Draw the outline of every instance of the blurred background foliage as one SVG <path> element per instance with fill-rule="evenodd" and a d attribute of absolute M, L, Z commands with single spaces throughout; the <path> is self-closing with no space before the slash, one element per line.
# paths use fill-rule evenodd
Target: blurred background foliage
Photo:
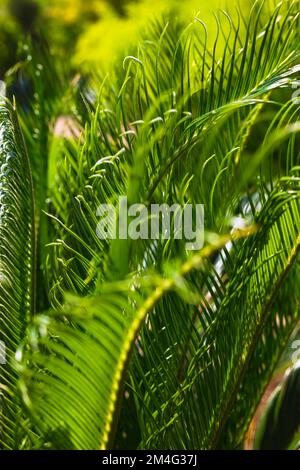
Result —
<path fill-rule="evenodd" d="M 151 19 L 174 16 L 180 21 L 188 24 L 195 15 L 200 15 L 207 25 L 210 32 L 209 40 L 212 47 L 215 35 L 216 21 L 213 12 L 224 9 L 234 18 L 236 14 L 236 9 L 240 7 L 245 15 L 253 4 L 253 0 L 242 0 L 231 2 L 227 0 L 212 0 L 208 1 L 194 0 L 125 0 L 0 0 L 0 74 L 2 78 L 5 73 L 17 60 L 18 43 L 24 42 L 24 35 L 32 36 L 37 43 L 42 36 L 51 47 L 54 54 L 69 62 L 73 69 L 87 72 L 96 68 L 106 72 L 114 61 L 131 52 L 130 48 L 132 44 L 136 44 Z"/>

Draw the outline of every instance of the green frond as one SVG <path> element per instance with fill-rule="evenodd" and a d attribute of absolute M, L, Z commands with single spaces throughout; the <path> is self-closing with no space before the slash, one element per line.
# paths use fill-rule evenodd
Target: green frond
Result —
<path fill-rule="evenodd" d="M 122 395 L 123 386 L 129 356 L 140 329 L 146 317 L 167 292 L 176 288 L 178 276 L 187 276 L 191 271 L 203 268 L 204 260 L 220 249 L 233 238 L 237 239 L 251 234 L 254 230 L 250 228 L 216 240 L 213 245 L 206 247 L 181 266 L 177 274 L 171 279 L 139 280 L 140 287 L 126 281 L 104 285 L 100 295 L 86 298 L 69 298 L 62 311 L 36 317 L 29 331 L 30 351 L 25 350 L 19 366 L 22 378 L 20 384 L 23 400 L 29 411 L 35 430 L 38 434 L 41 447 L 87 449 L 105 448 L 111 441 L 116 424 L 117 412 L 116 406 Z M 137 294 L 146 280 L 146 290 L 144 294 Z"/>

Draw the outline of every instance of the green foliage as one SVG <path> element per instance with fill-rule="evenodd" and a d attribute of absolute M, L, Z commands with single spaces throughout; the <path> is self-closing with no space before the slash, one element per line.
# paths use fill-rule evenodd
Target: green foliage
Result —
<path fill-rule="evenodd" d="M 19 446 L 22 439 L 20 432 L 20 422 L 22 418 L 17 385 L 17 376 L 13 362 L 18 348 L 24 339 L 26 328 L 35 310 L 35 273 L 36 275 L 34 208 L 33 188 L 29 162 L 15 109 L 10 106 L 6 107 L 1 103 L 0 110 L 0 156 L 1 172 L 0 179 L 1 209 L 0 228 L 1 232 L 0 297 L 1 310 L 0 315 L 0 324 L 1 340 L 5 346 L 6 356 L 6 364 L 0 365 L 1 383 L 1 412 L 0 416 L 1 428 L 0 438 L 1 448 L 14 448 Z"/>
<path fill-rule="evenodd" d="M 255 449 L 268 449 L 279 450 L 293 448 L 291 449 L 299 448 L 300 429 L 299 416 L 300 405 L 299 401 L 300 393 L 300 381 L 299 366 L 289 371 L 281 384 L 277 388 L 269 400 L 257 431 L 255 445 Z"/>
<path fill-rule="evenodd" d="M 16 361 L 8 361 L 14 378 L 7 386 L 10 394 L 17 394 L 23 403 L 22 419 L 26 419 L 26 431 L 11 414 L 6 418 L 8 433 L 19 433 L 22 440 L 4 439 L 4 448 L 117 448 L 194 449 L 239 448 L 262 395 L 292 331 L 299 320 L 300 178 L 299 171 L 299 108 L 290 98 L 299 75 L 299 2 L 289 1 L 266 14 L 266 4 L 256 3 L 247 19 L 240 13 L 236 20 L 220 14 L 215 43 L 210 48 L 205 24 L 198 18 L 186 28 L 176 21 L 151 23 L 135 54 L 124 58 L 123 66 L 101 81 L 97 70 L 86 79 L 71 83 L 48 58 L 31 53 L 35 60 L 22 64 L 34 87 L 33 103 L 20 117 L 33 171 L 37 213 L 21 219 L 27 229 L 37 222 L 38 267 L 18 247 L 27 245 L 33 232 L 25 229 L 19 234 L 13 225 L 8 235 L 1 227 L 1 260 L 13 239 L 16 247 L 13 286 L 17 291 L 25 288 L 19 265 L 29 267 L 28 284 L 32 272 L 38 273 L 38 291 L 47 294 L 32 321 L 26 312 L 22 329 L 13 343 L 12 354 L 19 348 Z M 119 195 L 127 196 L 129 204 L 205 204 L 205 246 L 200 252 L 188 253 L 183 239 L 100 240 L 96 235 L 98 204 L 117 202 Z M 0 117 L 13 142 L 21 138 L 15 121 L 5 107 Z M 8 304 L 3 323 L 5 332 L 14 335 L 11 322 L 24 307 Z M 21 204 L 31 204 L 14 176 L 8 193 Z M 64 137 L 56 131 L 58 117 L 71 127 Z M 46 85 L 57 78 L 50 94 Z M 21 414 L 19 406 L 8 412 Z M 18 156 L 26 155 L 24 148 L 18 150 Z M 25 177 L 21 184 L 31 187 Z"/>
<path fill-rule="evenodd" d="M 68 299 L 61 313 L 37 317 L 31 330 L 31 349 L 24 359 L 27 366 L 22 373 L 24 380 L 21 384 L 23 395 L 30 412 L 32 419 L 42 436 L 42 445 L 57 448 L 79 448 L 94 449 L 98 447 L 105 448 L 108 443 L 112 444 L 111 435 L 118 397 L 122 388 L 123 375 L 130 351 L 143 322 L 148 314 L 166 293 L 178 285 L 178 276 L 186 276 L 191 270 L 203 268 L 203 259 L 211 255 L 231 239 L 223 236 L 212 247 L 207 247 L 201 252 L 182 265 L 178 272 L 174 274 L 172 279 L 149 278 L 145 280 L 141 279 L 138 284 L 123 281 L 102 285 L 101 294 L 83 299 L 72 298 Z M 137 292 L 145 283 L 148 296 L 143 299 Z M 249 230 L 238 234 L 238 237 L 249 234 Z M 62 425 L 62 405 L 65 418 Z"/>

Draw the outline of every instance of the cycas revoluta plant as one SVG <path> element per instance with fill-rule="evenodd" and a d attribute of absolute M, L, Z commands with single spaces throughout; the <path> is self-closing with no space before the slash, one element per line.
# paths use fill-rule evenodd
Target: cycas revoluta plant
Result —
<path fill-rule="evenodd" d="M 300 246 L 299 108 L 290 98 L 299 73 L 299 1 L 289 1 L 271 11 L 266 23 L 260 3 L 253 6 L 250 18 L 240 16 L 237 25 L 224 13 L 218 19 L 218 34 L 212 51 L 207 48 L 207 29 L 198 17 L 186 29 L 172 20 L 165 25 L 154 24 L 134 56 L 126 57 L 121 68 L 115 70 L 114 79 L 90 77 L 89 87 L 81 84 L 77 91 L 60 82 L 50 99 L 40 83 L 53 73 L 50 67 L 40 68 L 41 80 L 36 86 L 34 99 L 43 105 L 45 119 L 38 118 L 33 111 L 19 111 L 33 173 L 33 181 L 38 190 L 32 191 L 31 173 L 15 109 L 10 105 L 1 106 L 1 281 L 0 296 L 1 340 L 7 345 L 8 361 L 1 366 L 1 404 L 0 439 L 2 448 L 45 448 L 68 449 L 129 448 L 193 449 L 240 448 L 253 415 L 286 344 L 299 319 L 299 265 L 297 258 Z M 128 204 L 205 204 L 205 245 L 199 252 L 188 252 L 182 239 L 101 240 L 96 235 L 98 205 L 102 203 L 116 204 L 120 195 L 128 197 Z M 65 139 L 64 145 L 56 145 L 52 123 L 64 103 L 82 137 Z M 42 160 L 37 158 L 40 140 L 30 138 L 29 121 L 46 137 Z M 283 447 L 298 443 L 300 416 L 289 441 L 283 440 Z M 219 42 L 224 43 L 223 55 L 218 57 Z M 36 305 L 42 305 L 46 311 L 36 314 Z M 40 215 L 46 207 L 47 221 Z M 89 91 L 98 89 L 96 99 Z M 38 187 L 42 173 L 44 187 Z"/>

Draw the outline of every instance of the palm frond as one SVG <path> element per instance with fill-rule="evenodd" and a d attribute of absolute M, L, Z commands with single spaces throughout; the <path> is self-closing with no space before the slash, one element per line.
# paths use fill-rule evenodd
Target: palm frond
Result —
<path fill-rule="evenodd" d="M 34 430 L 39 437 L 41 447 L 88 449 L 94 449 L 107 446 L 111 441 L 116 424 L 118 399 L 122 396 L 123 386 L 128 358 L 137 335 L 146 317 L 167 292 L 177 288 L 178 276 L 185 277 L 193 270 L 202 269 L 204 260 L 220 249 L 233 238 L 239 238 L 250 235 L 254 229 L 249 228 L 231 235 L 222 237 L 184 263 L 172 278 L 141 279 L 137 286 L 127 281 L 103 285 L 100 295 L 83 298 L 70 298 L 61 312 L 54 312 L 36 317 L 29 332 L 30 350 L 24 352 L 20 366 L 22 379 L 20 385 L 24 402 L 30 414 Z M 146 288 L 142 289 L 146 281 Z"/>
<path fill-rule="evenodd" d="M 25 339 L 26 328 L 35 310 L 35 268 L 35 220 L 33 186 L 29 161 L 17 117 L 16 110 L 10 105 L 2 105 L 0 109 L 0 146 L 1 174 L 0 178 L 1 188 L 1 208 L 0 231 L 1 236 L 0 249 L 0 269 L 1 273 L 0 288 L 0 336 L 6 351 L 6 362 L 0 365 L 1 387 L 0 442 L 1 448 L 15 448 L 19 447 L 18 423 L 21 418 L 21 406 L 17 386 L 17 373 L 14 366 L 15 355 L 19 346 Z"/>
<path fill-rule="evenodd" d="M 81 90 L 82 94 L 73 116 L 83 133 L 78 139 L 68 138 L 55 151 L 53 169 L 57 176 L 46 192 L 49 198 L 48 213 L 47 260 L 45 242 L 40 240 L 44 258 L 43 271 L 47 279 L 46 290 L 53 310 L 35 318 L 29 330 L 28 341 L 19 353 L 20 390 L 30 424 L 28 437 L 36 448 L 105 448 L 120 447 L 119 435 L 134 431 L 117 418 L 123 409 L 125 417 L 135 408 L 140 448 L 186 449 L 241 448 L 247 428 L 287 339 L 299 318 L 299 302 L 295 293 L 299 287 L 299 265 L 297 261 L 300 245 L 299 109 L 289 98 L 299 72 L 299 1 L 289 1 L 273 9 L 266 20 L 261 3 L 255 4 L 248 19 L 240 15 L 236 24 L 226 15 L 217 19 L 217 37 L 211 51 L 208 46 L 206 26 L 198 19 L 186 28 L 172 20 L 168 24 L 153 23 L 134 55 L 126 57 L 121 68 L 103 82 L 92 80 Z M 143 203 L 148 209 L 153 204 L 205 204 L 205 246 L 199 254 L 189 255 L 184 240 L 171 239 L 100 240 L 97 235 L 97 208 L 102 203 L 116 204 L 121 195 L 128 197 L 128 204 Z M 18 128 L 14 122 L 9 139 L 20 148 Z M 234 228 L 238 224 L 257 228 L 241 230 L 238 235 Z M 20 199 L 28 210 L 33 198 Z M 30 141 L 33 152 L 38 155 L 37 142 Z M 19 237 L 14 237 L 16 260 Z M 124 387 L 129 400 L 121 401 Z M 22 341 L 18 334 L 12 350 Z M 225 39 L 225 44 L 220 54 L 219 41 Z M 27 267 L 35 264 L 21 258 Z M 19 183 L 11 194 L 18 195 Z M 30 225 L 29 218 L 21 222 Z"/>

